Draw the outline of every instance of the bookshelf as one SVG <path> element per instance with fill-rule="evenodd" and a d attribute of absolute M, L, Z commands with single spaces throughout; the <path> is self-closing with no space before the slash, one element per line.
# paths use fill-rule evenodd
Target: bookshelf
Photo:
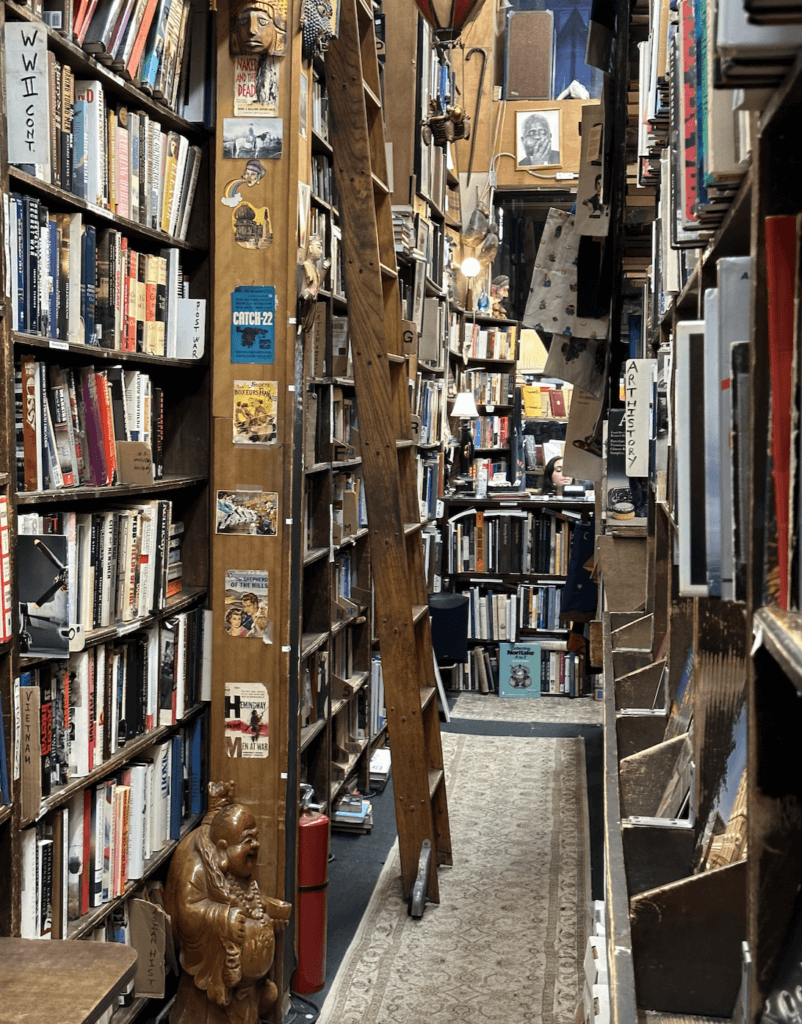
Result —
<path fill-rule="evenodd" d="M 777 967 L 794 945 L 799 912 L 795 901 L 800 879 L 800 824 L 796 791 L 785 750 L 799 723 L 799 599 L 794 566 L 798 557 L 796 437 L 787 426 L 799 400 L 784 389 L 797 378 L 789 357 L 799 339 L 780 358 L 772 310 L 789 309 L 794 297 L 779 301 L 772 278 L 772 217 L 791 214 L 790 249 L 798 254 L 798 197 L 789 183 L 776 184 L 772 168 L 798 160 L 789 135 L 800 114 L 800 58 L 786 55 L 766 77 L 766 90 L 755 104 L 737 105 L 713 121 L 715 104 L 732 92 L 712 88 L 719 46 L 705 25 L 697 28 L 700 62 L 700 164 L 696 179 L 708 192 L 693 196 L 690 180 L 679 181 L 669 151 L 683 131 L 677 64 L 669 59 L 665 77 L 640 76 L 640 92 L 662 112 L 620 169 L 624 205 L 638 189 L 658 186 L 650 273 L 623 267 L 643 324 L 644 349 L 637 353 L 672 369 L 662 382 L 672 418 L 668 451 L 659 473 L 652 473 L 647 537 L 601 537 L 598 556 L 608 600 L 604 623 L 607 890 L 611 1020 L 624 1021 L 646 1010 L 758 1022 L 778 991 Z M 649 46 L 667 26 L 656 9 L 636 6 L 628 37 Z M 683 387 L 691 388 L 691 415 L 702 413 L 698 429 L 689 431 Z M 689 493 L 698 499 L 699 522 L 689 531 Z M 751 26 L 745 21 L 736 56 L 748 51 Z M 725 398 L 702 388 L 699 370 Z M 631 217 L 620 218 L 634 237 L 640 230 Z M 784 492 L 783 456 L 793 459 Z M 693 966 L 682 951 L 694 948 L 701 954 Z M 679 22 L 694 12 L 680 4 Z"/>
<path fill-rule="evenodd" d="M 157 880 L 179 838 L 198 823 L 205 803 L 208 692 L 203 670 L 211 635 L 206 608 L 209 579 L 209 357 L 204 351 L 210 272 L 206 218 L 210 154 L 203 114 L 188 104 L 190 35 L 198 48 L 208 17 L 185 4 L 184 33 L 173 40 L 173 79 L 142 82 L 148 47 L 148 25 L 131 23 L 131 70 L 79 45 L 71 6 L 2 4 L 4 32 L 0 182 L 4 198 L 3 306 L 0 329 L 5 390 L 0 427 L 4 626 L 8 634 L 0 647 L 0 708 L 9 800 L 0 807 L 0 855 L 7 866 L 0 894 L 0 933 L 11 936 L 129 941 L 126 904 Z M 28 163 L 13 148 L 21 114 L 11 47 L 19 37 L 36 53 L 49 132 Z M 147 831 L 125 829 L 126 815 L 149 822 Z M 127 1020 L 148 1002 L 125 997 Z M 167 788 L 156 773 L 164 767 Z"/>

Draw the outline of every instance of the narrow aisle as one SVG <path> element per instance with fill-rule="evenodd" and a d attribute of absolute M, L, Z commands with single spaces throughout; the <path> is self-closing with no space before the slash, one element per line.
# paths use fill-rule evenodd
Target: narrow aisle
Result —
<path fill-rule="evenodd" d="M 587 786 L 593 898 L 601 898 L 601 739 L 600 708 L 588 700 L 541 700 L 536 708 L 490 697 L 475 707 L 488 715 L 482 720 L 463 700 L 450 724 L 441 723 L 444 752 L 449 772 L 449 806 L 459 828 L 460 845 L 454 869 L 440 869 L 445 894 L 439 907 L 428 906 L 422 921 L 410 920 L 400 899 L 394 853 L 395 823 L 391 783 L 373 799 L 374 832 L 367 836 L 333 835 L 329 893 L 329 929 L 326 988 L 308 999 L 319 1008 L 335 986 L 322 1020 L 346 1024 L 352 1019 L 374 1024 L 411 1024 L 419 1020 L 472 1022 L 517 1019 L 547 1022 L 571 1019 L 578 1000 L 586 901 L 586 813 L 580 806 Z M 564 719 L 532 722 L 532 717 Z"/>

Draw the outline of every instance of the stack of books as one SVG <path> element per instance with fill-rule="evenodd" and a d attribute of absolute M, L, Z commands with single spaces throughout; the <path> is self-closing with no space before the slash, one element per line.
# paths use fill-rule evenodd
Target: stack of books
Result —
<path fill-rule="evenodd" d="M 359 793 L 347 793 L 334 804 L 332 812 L 332 828 L 339 831 L 361 833 L 369 833 L 372 829 L 372 804 Z"/>
<path fill-rule="evenodd" d="M 369 776 L 371 788 L 379 792 L 383 791 L 391 772 L 391 752 L 389 748 L 384 747 L 375 749 L 371 757 L 369 767 L 370 776 Z"/>

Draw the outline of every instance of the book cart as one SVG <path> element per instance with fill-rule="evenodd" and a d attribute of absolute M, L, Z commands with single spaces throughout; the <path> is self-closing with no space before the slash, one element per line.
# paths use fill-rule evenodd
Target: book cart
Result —
<path fill-rule="evenodd" d="M 34 69 L 49 131 L 33 162 L 10 161 L 13 137 L 21 132 L 21 93 L 3 85 L 3 138 L 0 174 L 4 203 L 4 297 L 1 322 L 4 393 L 0 433 L 4 632 L 1 653 L 2 773 L 0 931 L 7 936 L 130 941 L 129 902 L 156 880 L 180 837 L 199 822 L 205 805 L 207 730 L 204 649 L 210 639 L 206 600 L 208 584 L 209 358 L 204 349 L 210 276 L 206 215 L 209 154 L 202 114 L 187 110 L 180 67 L 184 47 L 176 45 L 172 73 L 144 82 L 148 25 L 132 24 L 129 47 L 113 66 L 111 51 L 73 33 L 71 4 L 44 18 L 41 6 L 6 4 L 0 10 L 4 28 L 4 68 L 13 83 L 22 50 L 31 47 L 26 75 Z M 125 996 L 114 1020 L 133 1020 L 148 1001 Z"/>

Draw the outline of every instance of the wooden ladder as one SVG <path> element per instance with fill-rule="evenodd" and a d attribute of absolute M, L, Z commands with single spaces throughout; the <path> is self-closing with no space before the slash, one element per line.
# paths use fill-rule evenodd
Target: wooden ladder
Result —
<path fill-rule="evenodd" d="M 432 862 L 426 894 L 429 902 L 440 903 L 436 866 L 452 863 L 451 846 L 425 578 L 406 359 L 403 353 L 400 298 L 394 246 L 391 198 L 388 181 L 377 51 L 370 0 L 341 0 L 339 36 L 331 42 L 326 60 L 330 134 L 343 233 L 342 249 L 362 455 L 375 600 L 375 621 L 381 652 L 404 898 L 410 898 L 424 839 L 431 842 Z"/>

